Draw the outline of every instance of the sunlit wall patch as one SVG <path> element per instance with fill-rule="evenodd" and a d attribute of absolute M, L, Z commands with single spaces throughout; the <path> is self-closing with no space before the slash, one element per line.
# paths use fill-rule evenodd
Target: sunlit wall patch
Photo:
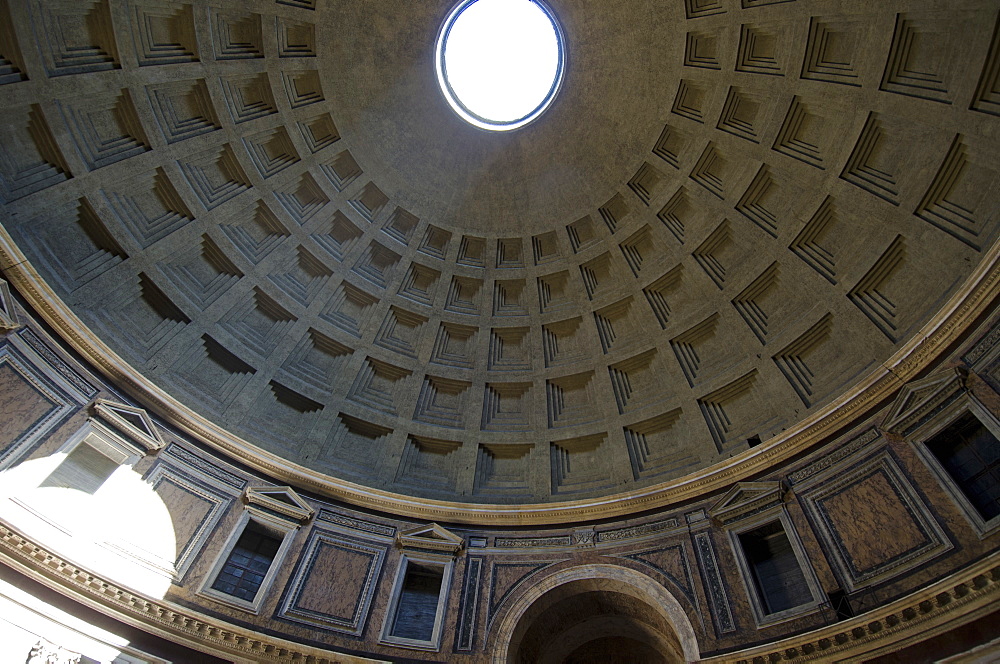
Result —
<path fill-rule="evenodd" d="M 462 0 L 451 10 L 441 28 L 435 46 L 436 71 L 439 85 L 449 104 L 458 115 L 474 126 L 490 131 L 508 131 L 522 127 L 539 117 L 550 105 L 559 91 L 565 68 L 565 41 L 559 24 L 551 10 L 541 0 Z"/>

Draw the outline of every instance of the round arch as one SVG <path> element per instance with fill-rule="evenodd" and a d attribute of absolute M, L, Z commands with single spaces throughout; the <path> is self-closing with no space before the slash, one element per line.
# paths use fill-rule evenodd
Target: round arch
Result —
<path fill-rule="evenodd" d="M 556 591 L 567 586 L 585 584 L 587 588 L 613 593 L 627 595 L 644 603 L 662 617 L 672 629 L 677 638 L 683 659 L 689 662 L 700 660 L 700 653 L 695 632 L 687 615 L 676 598 L 661 585 L 645 574 L 623 567 L 607 564 L 587 564 L 557 571 L 543 579 L 516 598 L 503 612 L 493 638 L 493 664 L 507 664 L 513 654 L 511 645 L 525 628 L 522 620 L 532 611 L 543 610 L 563 597 Z"/>

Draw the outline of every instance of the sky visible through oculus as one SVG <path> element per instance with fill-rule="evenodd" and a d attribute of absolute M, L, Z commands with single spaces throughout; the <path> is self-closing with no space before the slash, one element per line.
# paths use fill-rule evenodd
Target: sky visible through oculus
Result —
<path fill-rule="evenodd" d="M 479 0 L 463 10 L 455 22 L 444 45 L 443 57 L 446 76 L 456 96 L 471 111 L 490 121 L 499 123 L 516 121 L 531 113 L 545 100 L 558 73 L 560 47 L 553 24 L 544 10 L 531 0 Z"/>

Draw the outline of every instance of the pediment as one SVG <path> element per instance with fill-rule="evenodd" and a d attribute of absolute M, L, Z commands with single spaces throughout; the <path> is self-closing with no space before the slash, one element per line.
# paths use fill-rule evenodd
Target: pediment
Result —
<path fill-rule="evenodd" d="M 435 523 L 425 525 L 398 532 L 397 541 L 403 549 L 412 549 L 442 553 L 447 553 L 453 555 L 459 551 L 464 544 L 464 539 Z"/>
<path fill-rule="evenodd" d="M 780 481 L 767 481 L 765 482 L 744 482 L 734 485 L 708 512 L 709 516 L 721 525 L 730 524 L 779 506 L 783 503 L 784 487 Z"/>
<path fill-rule="evenodd" d="M 105 399 L 98 399 L 93 406 L 94 413 L 99 416 L 102 420 L 143 447 L 147 453 L 157 451 L 165 447 L 165 442 L 157 430 L 147 412 L 143 409 Z"/>
<path fill-rule="evenodd" d="M 250 487 L 245 490 L 244 497 L 248 509 L 273 518 L 277 518 L 298 523 L 304 523 L 312 517 L 314 511 L 290 486 L 272 488 Z"/>
<path fill-rule="evenodd" d="M 0 279 L 0 330 L 14 330 L 21 326 L 14 307 L 13 299 L 8 285 L 5 280 Z"/>
<path fill-rule="evenodd" d="M 900 391 L 893 405 L 883 421 L 881 428 L 885 431 L 898 434 L 905 434 L 916 426 L 927 416 L 960 394 L 965 391 L 965 373 L 956 368 L 947 370 L 907 384 Z"/>

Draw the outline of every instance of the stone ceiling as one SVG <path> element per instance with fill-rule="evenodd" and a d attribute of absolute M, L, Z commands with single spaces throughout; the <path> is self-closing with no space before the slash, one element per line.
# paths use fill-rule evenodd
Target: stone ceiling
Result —
<path fill-rule="evenodd" d="M 117 0 L 0 0 L 0 193 L 2 226 L 48 288 L 99 341 L 169 397 L 155 410 L 178 421 L 199 417 L 243 439 L 252 454 L 373 489 L 424 498 L 485 503 L 541 503 L 612 494 L 673 481 L 744 451 L 817 413 L 914 338 L 981 263 L 996 238 L 1000 52 L 996 3 L 988 1 L 673 0 L 668 2 L 550 1 L 567 35 L 568 71 L 559 98 L 540 120 L 522 130 L 498 135 L 475 130 L 453 115 L 437 89 L 430 55 L 448 3 L 303 0 L 144 2 Z"/>

